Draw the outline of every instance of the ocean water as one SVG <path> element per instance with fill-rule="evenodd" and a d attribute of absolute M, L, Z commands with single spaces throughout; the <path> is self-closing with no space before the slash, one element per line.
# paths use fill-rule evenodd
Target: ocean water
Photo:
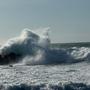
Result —
<path fill-rule="evenodd" d="M 41 29 L 35 30 L 25 29 L 21 32 L 20 36 L 13 38 L 9 40 L 3 45 L 0 48 L 0 90 L 90 90 L 90 65 L 89 59 L 90 61 L 90 43 L 86 42 L 87 43 L 76 43 L 56 44 L 51 44 L 50 41 L 48 28 L 43 28 L 45 29 Z"/>

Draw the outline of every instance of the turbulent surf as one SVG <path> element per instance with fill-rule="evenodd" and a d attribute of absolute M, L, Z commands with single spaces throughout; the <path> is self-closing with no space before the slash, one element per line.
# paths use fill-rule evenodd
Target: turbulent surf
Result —
<path fill-rule="evenodd" d="M 25 29 L 21 32 L 20 36 L 19 36 L 15 38 L 13 38 L 7 41 L 5 44 L 0 47 L 0 64 L 18 63 L 19 63 L 31 65 L 44 64 L 52 64 L 69 63 L 74 63 L 84 61 L 89 61 L 90 57 L 90 48 L 88 47 L 83 47 L 85 46 L 79 47 L 74 46 L 74 47 L 63 48 L 53 47 L 55 48 L 50 47 L 51 45 L 49 35 L 49 28 L 43 28 L 45 29 L 41 29 L 35 30 Z"/>

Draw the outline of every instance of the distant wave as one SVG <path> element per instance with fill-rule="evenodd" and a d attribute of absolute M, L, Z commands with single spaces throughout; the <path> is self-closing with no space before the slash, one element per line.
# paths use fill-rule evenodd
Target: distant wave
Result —
<path fill-rule="evenodd" d="M 5 64 L 15 62 L 29 65 L 46 64 L 52 64 L 69 63 L 74 63 L 84 61 L 89 61 L 90 57 L 90 48 L 86 47 L 74 47 L 63 49 L 65 48 L 52 48 L 48 47 L 50 46 L 50 41 L 48 31 L 49 28 L 42 28 L 44 29 L 32 30 L 28 29 L 24 29 L 19 37 L 13 38 L 9 40 L 3 45 L 0 48 L 0 64 Z"/>

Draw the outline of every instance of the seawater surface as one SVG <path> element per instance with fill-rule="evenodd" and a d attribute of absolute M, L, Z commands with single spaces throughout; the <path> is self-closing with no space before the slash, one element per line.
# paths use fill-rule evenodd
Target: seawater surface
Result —
<path fill-rule="evenodd" d="M 0 66 L 0 88 L 2 88 L 2 90 L 44 90 L 42 89 L 47 90 L 68 90 L 69 87 L 69 90 L 89 90 L 90 88 L 90 65 L 87 63 L 84 62 L 82 63 L 67 65 L 37 65 L 30 66 L 22 65 L 13 65 L 12 67 L 8 65 L 2 66 L 4 65 Z"/>
<path fill-rule="evenodd" d="M 0 48 L 0 90 L 90 90 L 90 44 L 88 43 L 79 43 L 61 44 L 52 44 L 50 43 L 50 39 L 48 33 L 48 29 L 50 28 L 43 28 L 45 29 L 40 29 L 35 31 L 33 30 L 27 29 L 23 30 L 19 37 L 13 38 L 9 40 L 3 45 Z"/>

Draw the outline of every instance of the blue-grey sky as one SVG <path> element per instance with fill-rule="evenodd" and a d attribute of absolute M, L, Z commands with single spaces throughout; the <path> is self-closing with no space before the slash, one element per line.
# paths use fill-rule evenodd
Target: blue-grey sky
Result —
<path fill-rule="evenodd" d="M 51 28 L 50 37 L 53 43 L 54 42 L 73 42 L 90 41 L 90 0 L 0 0 L 0 41 L 3 41 L 8 39 L 9 38 L 19 35 L 22 30 L 22 29 L 27 28 L 35 29 L 41 27 L 49 27 Z"/>

